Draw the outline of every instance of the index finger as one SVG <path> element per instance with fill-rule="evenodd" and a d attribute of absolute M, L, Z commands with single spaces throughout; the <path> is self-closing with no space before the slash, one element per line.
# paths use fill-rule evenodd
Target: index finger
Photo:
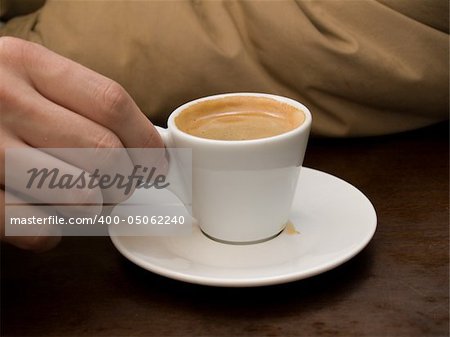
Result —
<path fill-rule="evenodd" d="M 118 83 L 71 60 L 57 54 L 40 45 L 18 39 L 9 38 L 7 43 L 11 44 L 17 49 L 21 59 L 22 65 L 32 84 L 40 94 L 58 104 L 106 127 L 115 133 L 121 140 L 125 146 L 131 148 L 160 147 L 164 146 L 161 138 L 152 124 L 140 110 L 131 97 Z"/>

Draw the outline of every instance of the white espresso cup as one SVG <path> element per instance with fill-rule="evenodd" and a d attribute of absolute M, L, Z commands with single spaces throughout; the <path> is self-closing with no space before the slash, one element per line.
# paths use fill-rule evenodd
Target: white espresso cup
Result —
<path fill-rule="evenodd" d="M 242 244 L 258 243 L 275 237 L 283 230 L 289 220 L 289 215 L 301 166 L 303 161 L 312 121 L 311 113 L 303 104 L 291 99 L 275 95 L 255 93 L 230 93 L 200 98 L 178 107 L 169 117 L 167 129 L 158 128 L 167 148 L 192 148 L 192 215 L 197 221 L 203 233 L 214 240 L 225 243 Z M 294 108 L 304 115 L 303 122 L 292 130 L 271 137 L 245 140 L 222 140 L 202 138 L 183 131 L 177 125 L 177 116 L 194 106 L 199 108 L 208 101 L 226 100 L 232 97 L 241 97 L 240 101 L 245 105 L 245 98 L 249 98 L 248 109 L 252 108 L 251 98 L 261 98 Z M 173 176 L 180 175 L 169 157 L 169 167 L 168 180 L 181 181 Z M 184 191 L 182 184 L 178 183 L 170 188 L 183 200 Z"/>

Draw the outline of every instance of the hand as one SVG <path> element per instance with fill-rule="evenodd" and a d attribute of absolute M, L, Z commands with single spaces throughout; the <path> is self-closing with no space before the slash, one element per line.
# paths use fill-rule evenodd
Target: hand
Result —
<path fill-rule="evenodd" d="M 119 84 L 85 67 L 59 55 L 37 44 L 10 37 L 1 37 L 0 42 L 0 146 L 0 227 L 1 239 L 21 248 L 36 250 L 44 250 L 53 247 L 60 239 L 53 233 L 59 229 L 49 225 L 37 228 L 35 236 L 5 236 L 5 148 L 94 148 L 98 149 L 121 148 L 164 148 L 163 142 L 153 125 L 143 114 L 129 95 Z M 85 202 L 102 200 L 101 191 L 86 191 Z M 64 167 L 67 158 L 58 158 L 57 154 L 49 152 L 50 161 L 54 161 L 54 167 Z M 71 164 L 81 171 L 86 169 L 85 163 L 76 161 Z M 114 158 L 102 158 L 105 166 L 114 165 Z M 43 212 L 36 207 L 30 206 L 29 210 L 37 216 Z M 62 201 L 70 197 L 70 193 L 61 194 Z M 129 164 L 133 164 L 135 158 L 130 157 Z"/>

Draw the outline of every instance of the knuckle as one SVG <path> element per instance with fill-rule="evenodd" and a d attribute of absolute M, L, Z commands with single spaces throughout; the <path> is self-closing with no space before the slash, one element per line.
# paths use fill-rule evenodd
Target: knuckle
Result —
<path fill-rule="evenodd" d="M 16 70 L 22 71 L 22 74 L 26 74 L 29 68 L 36 68 L 38 67 L 45 71 L 48 77 L 59 75 L 68 75 L 72 70 L 71 61 L 66 58 L 56 54 L 56 57 L 52 57 L 52 62 L 45 62 L 50 56 L 55 54 L 41 45 L 14 37 L 5 36 L 0 38 L 0 65 L 2 64 Z"/>
<path fill-rule="evenodd" d="M 95 148 L 100 149 L 98 150 L 105 149 L 118 148 L 122 148 L 123 146 L 119 138 L 113 133 L 109 131 L 107 131 L 99 137 L 95 142 Z"/>
<path fill-rule="evenodd" d="M 24 71 L 24 65 L 36 63 L 40 58 L 45 56 L 44 50 L 46 49 L 41 46 L 35 43 L 20 39 L 14 37 L 4 36 L 0 38 L 0 63 L 13 69 L 18 70 Z"/>
<path fill-rule="evenodd" d="M 12 62 L 16 61 L 21 58 L 24 53 L 23 50 L 28 42 L 14 37 L 6 36 L 2 36 L 4 37 L 0 37 L 0 61 L 5 61 Z"/>
<path fill-rule="evenodd" d="M 108 119 L 112 121 L 119 122 L 123 119 L 124 111 L 129 103 L 130 99 L 128 95 L 122 86 L 118 83 L 112 80 L 108 80 L 108 81 L 100 86 L 99 91 L 100 101 L 103 111 Z"/>
<path fill-rule="evenodd" d="M 127 153 L 123 146 L 122 142 L 120 140 L 113 132 L 107 131 L 96 141 L 95 149 L 95 159 L 91 162 L 97 167 L 106 168 L 111 165 L 114 167 L 119 167 L 123 166 L 126 161 L 127 157 Z"/>

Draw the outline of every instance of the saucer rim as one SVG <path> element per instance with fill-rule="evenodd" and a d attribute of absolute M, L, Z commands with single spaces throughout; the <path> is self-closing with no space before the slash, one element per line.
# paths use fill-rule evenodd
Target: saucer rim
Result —
<path fill-rule="evenodd" d="M 377 229 L 377 215 L 374 207 L 371 201 L 356 187 L 344 180 L 331 174 L 315 169 L 302 166 L 301 170 L 309 171 L 314 174 L 322 174 L 338 180 L 342 183 L 344 183 L 357 192 L 367 202 L 371 212 L 373 221 L 366 224 L 368 229 L 365 237 L 359 241 L 355 248 L 351 249 L 347 254 L 338 256 L 330 261 L 327 261 L 308 269 L 279 275 L 249 278 L 213 278 L 187 274 L 153 264 L 149 265 L 149 262 L 143 261 L 131 253 L 120 240 L 120 236 L 116 236 L 112 234 L 112 225 L 107 229 L 111 240 L 116 249 L 125 257 L 132 262 L 142 268 L 153 273 L 179 281 L 195 284 L 217 287 L 256 287 L 282 284 L 309 278 L 333 269 L 347 262 L 361 252 L 369 243 L 372 239 Z M 206 236 L 205 239 L 210 240 Z"/>

